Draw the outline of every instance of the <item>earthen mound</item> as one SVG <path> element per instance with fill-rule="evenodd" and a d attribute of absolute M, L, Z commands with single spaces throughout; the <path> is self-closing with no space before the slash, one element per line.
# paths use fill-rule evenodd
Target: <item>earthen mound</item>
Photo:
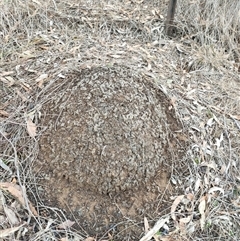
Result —
<path fill-rule="evenodd" d="M 43 108 L 44 118 L 41 125 L 48 127 L 40 141 L 40 151 L 39 158 L 43 171 L 52 177 L 56 177 L 56 186 L 61 178 L 65 179 L 69 185 L 85 191 L 101 194 L 113 194 L 130 190 L 137 190 L 143 186 L 149 189 L 153 188 L 151 181 L 163 164 L 171 159 L 171 150 L 177 146 L 173 133 L 181 128 L 171 108 L 169 100 L 156 84 L 140 75 L 132 74 L 128 68 L 122 67 L 120 68 L 99 68 L 83 71 L 70 75 L 67 82 Z"/>

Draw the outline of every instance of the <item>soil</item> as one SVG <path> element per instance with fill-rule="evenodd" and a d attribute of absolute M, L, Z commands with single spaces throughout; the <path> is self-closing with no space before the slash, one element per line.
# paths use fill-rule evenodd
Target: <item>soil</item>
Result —
<path fill-rule="evenodd" d="M 39 191 L 41 197 L 51 205 L 64 209 L 70 218 L 75 219 L 79 229 L 83 229 L 90 235 L 106 233 L 110 230 L 117 234 L 128 234 L 133 241 L 143 231 L 140 226 L 132 223 L 143 221 L 143 216 L 159 213 L 168 208 L 167 201 L 172 193 L 170 179 L 173 162 L 182 158 L 185 144 L 178 137 L 182 129 L 169 99 L 160 89 L 154 81 L 140 74 L 132 73 L 130 69 L 123 66 L 114 66 L 116 67 L 86 69 L 75 73 L 67 74 L 65 79 L 56 82 L 55 86 L 63 82 L 61 86 L 43 106 L 42 128 L 47 128 L 39 142 L 39 155 L 36 163 L 35 172 L 39 178 L 39 182 L 43 187 L 43 192 Z M 161 203 L 158 196 L 162 196 Z"/>

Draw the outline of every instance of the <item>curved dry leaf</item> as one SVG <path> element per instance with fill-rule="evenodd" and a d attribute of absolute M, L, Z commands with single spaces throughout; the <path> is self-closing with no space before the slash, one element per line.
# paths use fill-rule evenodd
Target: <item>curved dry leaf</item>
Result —
<path fill-rule="evenodd" d="M 47 78 L 48 78 L 48 74 L 42 74 L 34 81 L 39 82 Z"/>
<path fill-rule="evenodd" d="M 0 223 L 4 223 L 6 221 L 6 217 L 4 215 L 0 215 Z"/>
<path fill-rule="evenodd" d="M 235 207 L 240 208 L 240 200 L 231 200 L 231 202 Z"/>
<path fill-rule="evenodd" d="M 213 194 L 213 193 L 218 191 L 222 193 L 224 196 L 224 189 L 219 187 L 215 187 L 217 186 L 210 188 L 208 192 L 209 194 Z"/>
<path fill-rule="evenodd" d="M 12 234 L 21 228 L 24 224 L 21 225 L 17 227 L 9 228 L 4 230 L 0 230 L 0 238 L 3 238 L 8 236 Z"/>
<path fill-rule="evenodd" d="M 41 74 L 36 80 L 37 84 L 38 82 L 38 87 L 41 88 L 42 88 L 42 86 L 44 82 L 44 80 L 45 82 L 48 77 L 48 74 Z"/>
<path fill-rule="evenodd" d="M 36 135 L 36 131 L 37 127 L 36 126 L 29 117 L 27 120 L 27 130 L 29 134 L 31 137 L 35 137 Z"/>
<path fill-rule="evenodd" d="M 214 123 L 214 118 L 210 118 L 207 122 L 207 125 L 211 127 Z"/>
<path fill-rule="evenodd" d="M 8 85 L 9 87 L 15 84 L 16 81 L 15 81 L 13 77 L 9 76 L 5 76 L 5 77 L 7 80 L 9 84 Z"/>
<path fill-rule="evenodd" d="M 70 220 L 67 220 L 65 221 L 57 226 L 59 227 L 57 228 L 62 229 L 67 229 L 71 227 L 71 226 L 75 224 L 76 223 Z"/>
<path fill-rule="evenodd" d="M 194 215 L 192 215 L 188 216 L 189 217 L 179 219 L 179 227 L 181 231 L 182 232 L 186 232 L 187 231 L 186 228 L 186 224 L 190 222 L 192 220 L 192 216 Z"/>
<path fill-rule="evenodd" d="M 234 119 L 240 120 L 240 115 L 233 115 L 229 114 L 230 117 Z"/>
<path fill-rule="evenodd" d="M 200 178 L 199 177 L 196 181 L 194 189 L 195 192 L 197 192 L 200 187 L 202 182 Z"/>
<path fill-rule="evenodd" d="M 200 213 L 200 214 L 204 214 L 204 213 L 206 206 L 206 201 L 205 197 L 206 196 L 202 197 L 198 208 Z"/>
<path fill-rule="evenodd" d="M 186 193 L 186 198 L 191 201 L 193 201 L 195 196 L 194 195 L 193 193 L 188 193 L 187 195 Z"/>
<path fill-rule="evenodd" d="M 25 51 L 19 54 L 20 58 L 23 58 L 25 60 L 34 58 L 37 56 L 32 52 L 34 51 L 28 50 Z"/>
<path fill-rule="evenodd" d="M 215 144 L 217 147 L 217 149 L 219 149 L 223 140 L 223 133 L 221 133 L 220 138 L 215 138 L 216 142 Z"/>
<path fill-rule="evenodd" d="M 4 211 L 11 225 L 14 226 L 19 224 L 19 221 L 14 211 L 9 208 L 6 206 L 4 206 Z"/>
<path fill-rule="evenodd" d="M 7 111 L 1 110 L 0 111 L 0 115 L 4 116 L 5 117 L 9 117 L 9 113 Z"/>
<path fill-rule="evenodd" d="M 117 59 L 122 58 L 124 57 L 121 55 L 113 54 L 108 55 L 110 56 Z"/>
<path fill-rule="evenodd" d="M 29 99 L 25 96 L 27 95 L 24 95 L 18 88 L 16 92 L 18 95 L 22 100 L 23 101 L 25 102 Z"/>
<path fill-rule="evenodd" d="M 216 163 L 212 162 L 208 163 L 209 162 L 203 162 L 203 164 L 202 162 L 200 166 L 203 167 L 208 167 L 214 169 L 212 170 L 216 170 Z"/>
<path fill-rule="evenodd" d="M 12 172 L 10 168 L 1 160 L 3 159 L 0 159 L 0 167 L 1 167 L 5 170 L 9 172 L 10 172 L 11 175 L 12 173 Z"/>
<path fill-rule="evenodd" d="M 96 241 L 96 239 L 92 237 L 89 237 L 84 240 L 85 241 Z"/>
<path fill-rule="evenodd" d="M 192 219 L 192 215 L 189 216 L 185 218 L 181 218 L 180 221 L 179 219 L 180 223 L 185 223 L 183 224 L 189 223 Z"/>
<path fill-rule="evenodd" d="M 201 229 L 203 230 L 205 225 L 205 214 L 206 204 L 206 200 L 205 195 L 203 198 L 202 196 L 200 203 L 198 207 L 198 209 L 201 215 L 200 222 Z"/>
<path fill-rule="evenodd" d="M 144 217 L 144 223 L 145 233 L 147 233 L 149 231 L 150 227 L 148 221 L 146 217 Z"/>
<path fill-rule="evenodd" d="M 10 194 L 14 196 L 23 206 L 24 207 L 26 208 L 25 200 L 24 199 L 23 193 L 20 186 L 16 184 L 12 183 L 0 183 L 0 188 L 3 190 L 10 192 Z M 33 215 L 38 216 L 38 214 L 36 210 L 32 204 L 32 203 L 28 201 L 28 204 L 30 209 L 33 214 Z"/>
<path fill-rule="evenodd" d="M 1 71 L 0 76 L 4 77 L 3 76 L 13 75 L 15 72 L 13 71 Z"/>
<path fill-rule="evenodd" d="M 171 207 L 171 216 L 174 221 L 176 220 L 176 218 L 175 211 L 178 205 L 183 199 L 185 195 L 181 195 L 177 197 L 174 201 Z"/>
<path fill-rule="evenodd" d="M 66 237 L 64 237 L 59 240 L 61 241 L 68 241 L 70 240 Z"/>

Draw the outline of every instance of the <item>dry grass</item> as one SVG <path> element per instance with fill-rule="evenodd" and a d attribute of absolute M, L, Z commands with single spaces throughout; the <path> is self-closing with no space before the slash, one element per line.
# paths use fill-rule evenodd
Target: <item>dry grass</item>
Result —
<path fill-rule="evenodd" d="M 4 240 L 62 240 L 67 237 L 71 240 L 83 240 L 87 235 L 83 230 L 73 231 L 68 228 L 60 229 L 58 225 L 67 219 L 62 211 L 45 205 L 38 197 L 31 168 L 38 153 L 38 142 L 43 130 L 39 127 L 34 138 L 29 137 L 26 120 L 34 118 L 36 126 L 42 104 L 53 94 L 46 91 L 51 84 L 66 73 L 75 69 L 118 64 L 125 64 L 134 71 L 138 71 L 155 79 L 172 99 L 173 104 L 181 120 L 189 134 L 189 148 L 184 161 L 188 162 L 189 169 L 184 173 L 179 173 L 176 165 L 171 179 L 173 187 L 179 191 L 179 195 L 172 198 L 172 210 L 167 217 L 165 225 L 160 231 L 165 232 L 169 226 L 169 235 L 157 237 L 161 240 L 212 240 L 240 240 L 239 228 L 240 188 L 240 145 L 239 141 L 240 123 L 240 101 L 239 97 L 240 85 L 239 73 L 240 9 L 240 2 L 236 0 L 179 1 L 175 17 L 176 27 L 175 38 L 169 39 L 164 32 L 164 19 L 167 9 L 167 1 L 93 1 L 59 1 L 41 0 L 35 1 L 3 0 L 0 4 L 1 10 L 0 17 L 0 167 L 1 195 L 0 208 L 0 237 Z M 34 206 L 39 216 L 35 215 L 27 201 L 29 197 L 35 200 Z M 15 185 L 11 194 L 5 184 L 10 182 Z M 160 214 L 153 217 L 155 221 L 162 218 Z M 19 197 L 25 201 L 19 206 Z"/>

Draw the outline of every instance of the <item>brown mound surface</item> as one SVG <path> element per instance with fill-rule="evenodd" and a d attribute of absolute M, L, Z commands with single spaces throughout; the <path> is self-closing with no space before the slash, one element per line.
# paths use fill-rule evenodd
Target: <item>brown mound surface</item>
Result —
<path fill-rule="evenodd" d="M 47 128 L 40 141 L 40 150 L 37 167 L 45 178 L 44 185 L 48 200 L 53 203 L 57 202 L 60 207 L 73 211 L 76 217 L 86 222 L 87 230 L 99 231 L 99 227 L 105 227 L 109 223 L 115 223 L 121 220 L 121 217 L 126 215 L 132 217 L 145 212 L 156 200 L 156 196 L 166 187 L 171 170 L 167 170 L 173 159 L 180 158 L 181 147 L 176 137 L 176 133 L 181 127 L 170 104 L 169 100 L 156 84 L 140 75 L 134 75 L 128 68 L 120 67 L 116 68 L 97 68 L 89 70 L 84 70 L 79 73 L 72 74 L 67 77 L 69 81 L 59 90 L 54 94 L 52 98 L 43 108 L 44 117 L 41 124 Z"/>

